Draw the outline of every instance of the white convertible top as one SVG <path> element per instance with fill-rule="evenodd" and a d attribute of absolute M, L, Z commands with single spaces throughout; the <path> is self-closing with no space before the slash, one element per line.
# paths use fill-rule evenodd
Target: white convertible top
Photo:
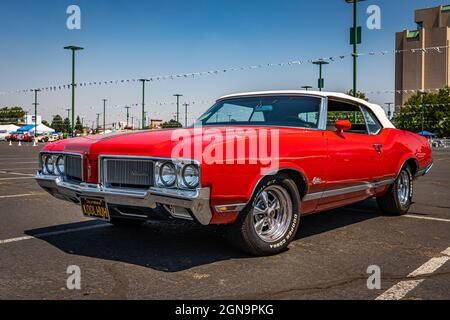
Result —
<path fill-rule="evenodd" d="M 218 99 L 218 101 L 224 99 L 242 97 L 248 96 L 271 95 L 304 95 L 317 96 L 327 98 L 333 98 L 333 97 L 347 100 L 355 102 L 365 106 L 371 110 L 372 110 L 384 128 L 395 128 L 395 127 L 386 115 L 384 110 L 379 105 L 370 103 L 362 99 L 357 98 L 343 93 L 333 92 L 308 91 L 302 90 L 279 90 L 277 91 L 268 91 L 252 92 L 233 94 L 224 96 Z"/>

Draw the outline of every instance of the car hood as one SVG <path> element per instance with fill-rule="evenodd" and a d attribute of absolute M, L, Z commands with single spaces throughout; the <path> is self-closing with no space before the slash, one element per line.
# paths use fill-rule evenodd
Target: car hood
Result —
<path fill-rule="evenodd" d="M 172 158 L 178 157 L 201 160 L 198 150 L 204 151 L 207 146 L 212 147 L 218 144 L 222 144 L 242 138 L 246 139 L 245 134 L 240 134 L 235 131 L 235 135 L 229 135 L 229 130 L 238 130 L 246 132 L 253 130 L 258 134 L 264 129 L 269 137 L 272 135 L 271 130 L 283 131 L 283 136 L 291 134 L 299 135 L 306 134 L 309 130 L 303 130 L 295 128 L 259 127 L 244 127 L 240 126 L 234 127 L 228 126 L 226 127 L 213 127 L 156 130 L 139 131 L 124 133 L 117 133 L 105 135 L 95 135 L 73 138 L 56 142 L 48 145 L 43 150 L 50 151 L 84 153 L 90 158 L 95 157 L 101 154 L 116 155 L 145 156 Z"/>

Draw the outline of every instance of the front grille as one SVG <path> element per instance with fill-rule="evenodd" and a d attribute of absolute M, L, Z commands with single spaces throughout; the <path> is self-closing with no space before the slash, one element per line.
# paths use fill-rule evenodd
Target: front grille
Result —
<path fill-rule="evenodd" d="M 153 161 L 144 159 L 104 159 L 102 164 L 103 166 L 103 182 L 107 187 L 120 188 L 149 189 L 153 184 Z"/>
<path fill-rule="evenodd" d="M 80 181 L 80 183 L 83 179 L 82 172 L 82 167 L 83 165 L 81 156 L 67 155 L 66 158 L 65 162 L 66 172 L 66 178 L 70 179 L 71 180 Z"/>

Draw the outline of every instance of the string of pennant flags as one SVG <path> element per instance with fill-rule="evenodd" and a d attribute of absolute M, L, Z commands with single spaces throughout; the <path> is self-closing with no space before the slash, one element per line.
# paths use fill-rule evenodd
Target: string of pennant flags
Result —
<path fill-rule="evenodd" d="M 181 74 L 177 74 L 157 76 L 152 76 L 146 79 L 151 82 L 155 82 L 180 79 L 190 79 L 205 76 L 212 76 L 231 72 L 252 70 L 264 68 L 276 67 L 295 66 L 308 64 L 312 64 L 316 61 L 320 61 L 333 62 L 343 60 L 353 56 L 353 54 L 349 54 L 343 55 L 329 57 L 325 57 L 317 59 L 299 60 L 277 63 L 258 64 L 254 65 L 237 67 L 225 68 L 207 71 Z M 420 53 L 425 54 L 434 53 L 441 54 L 445 52 L 450 46 L 439 46 L 435 47 L 431 47 L 411 49 L 376 51 L 356 54 L 359 56 L 384 56 L 390 54 L 410 53 L 413 54 Z M 126 84 L 138 82 L 142 79 L 123 79 L 121 80 L 93 81 L 76 83 L 75 87 L 81 88 L 85 87 L 115 85 Z M 33 90 L 48 91 L 58 91 L 71 89 L 72 85 L 70 84 L 58 84 L 39 88 L 4 91 L 0 92 L 1 95 L 28 93 L 35 91 Z M 383 91 L 366 92 L 369 93 L 395 93 L 395 91 L 387 90 Z"/>

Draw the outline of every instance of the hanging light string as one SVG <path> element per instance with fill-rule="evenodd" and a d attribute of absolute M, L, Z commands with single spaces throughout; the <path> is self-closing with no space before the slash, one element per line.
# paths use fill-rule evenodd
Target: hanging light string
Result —
<path fill-rule="evenodd" d="M 333 62 L 343 60 L 352 56 L 352 54 L 346 54 L 348 55 L 343 55 L 304 60 L 295 60 L 287 62 L 275 63 L 258 64 L 247 66 L 236 67 L 219 69 L 207 71 L 180 74 L 176 74 L 157 76 L 151 76 L 146 79 L 152 82 L 156 82 L 170 80 L 196 78 L 204 76 L 212 76 L 231 72 L 252 70 L 264 68 L 275 67 L 295 66 L 307 64 L 313 64 L 314 61 L 320 60 L 328 62 Z M 405 53 L 418 54 L 416 53 L 427 54 L 434 53 L 441 54 L 445 52 L 450 46 L 438 46 L 436 47 L 431 47 L 411 49 L 395 50 L 375 51 L 364 53 L 359 53 L 358 56 L 384 56 L 390 54 L 398 54 Z M 97 86 L 102 86 L 126 84 L 140 81 L 140 79 L 123 79 L 119 80 L 94 81 L 86 82 L 81 82 L 74 85 L 79 88 Z M 54 91 L 67 90 L 71 89 L 71 84 L 59 84 L 38 88 L 40 91 Z M 28 93 L 34 91 L 36 88 L 31 89 L 23 89 L 7 91 L 1 91 L 0 95 Z"/>

